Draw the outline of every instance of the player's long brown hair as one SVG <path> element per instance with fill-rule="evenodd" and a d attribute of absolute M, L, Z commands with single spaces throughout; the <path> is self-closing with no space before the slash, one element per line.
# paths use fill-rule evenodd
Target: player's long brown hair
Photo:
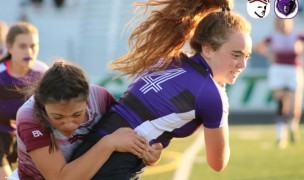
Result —
<path fill-rule="evenodd" d="M 136 28 L 131 34 L 129 40 L 129 44 L 130 48 L 129 52 L 125 55 L 112 62 L 110 67 L 115 70 L 119 70 L 126 75 L 134 75 L 143 71 L 144 70 L 160 70 L 165 68 L 169 64 L 173 57 L 179 57 L 180 50 L 191 37 L 196 26 L 200 20 L 211 12 L 217 9 L 226 8 L 230 7 L 232 0 L 148 0 L 147 2 L 135 3 L 135 6 L 139 6 L 148 8 L 152 6 L 156 7 L 151 13 L 149 17 Z M 159 66 L 155 67 L 154 64 L 161 59 L 163 57 L 163 60 Z"/>
<path fill-rule="evenodd" d="M 206 45 L 210 46 L 214 50 L 218 50 L 221 46 L 221 45 L 227 41 L 230 35 L 234 32 L 239 31 L 243 32 L 250 33 L 251 29 L 251 25 L 246 19 L 239 15 L 239 14 L 227 11 L 223 11 L 221 12 L 217 12 L 211 13 L 207 16 L 198 24 L 193 36 L 190 41 L 190 45 L 193 50 L 197 53 L 202 53 L 202 45 Z"/>

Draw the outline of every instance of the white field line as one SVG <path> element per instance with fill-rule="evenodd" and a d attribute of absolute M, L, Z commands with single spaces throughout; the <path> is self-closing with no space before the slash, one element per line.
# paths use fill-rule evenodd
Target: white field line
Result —
<path fill-rule="evenodd" d="M 185 180 L 189 179 L 189 178 L 192 168 L 194 162 L 197 154 L 203 147 L 204 149 L 204 135 L 202 131 L 201 132 L 197 132 L 199 133 L 197 138 L 195 140 L 190 146 L 184 153 L 182 157 L 179 165 L 176 170 L 172 180 Z"/>

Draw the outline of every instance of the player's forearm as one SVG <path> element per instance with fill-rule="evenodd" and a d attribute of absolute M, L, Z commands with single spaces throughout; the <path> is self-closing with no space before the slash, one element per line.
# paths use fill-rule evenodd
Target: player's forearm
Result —
<path fill-rule="evenodd" d="M 109 145 L 108 141 L 107 136 L 105 136 L 94 145 L 93 147 L 80 157 L 69 163 L 69 165 L 64 167 L 61 174 L 62 174 L 61 179 L 74 179 L 72 180 L 79 179 L 91 179 L 104 164 L 108 159 L 113 152 L 114 152 L 114 148 L 113 147 Z"/>

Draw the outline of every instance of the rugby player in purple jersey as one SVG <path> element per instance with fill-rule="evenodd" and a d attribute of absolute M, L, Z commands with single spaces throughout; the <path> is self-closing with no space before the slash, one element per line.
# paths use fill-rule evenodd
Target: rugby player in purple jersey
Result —
<path fill-rule="evenodd" d="M 172 138 L 181 138 L 191 135 L 197 128 L 204 126 L 207 163 L 216 171 L 221 171 L 226 167 L 230 154 L 228 134 L 228 117 L 229 107 L 228 98 L 226 94 L 225 85 L 234 83 L 241 72 L 246 68 L 247 62 L 251 53 L 252 41 L 250 36 L 251 26 L 243 17 L 230 11 L 229 2 L 224 0 L 161 0 L 163 1 L 150 0 L 136 5 L 147 7 L 154 6 L 151 15 L 132 32 L 129 41 L 131 46 L 129 52 L 111 63 L 112 69 L 120 71 L 125 75 L 135 76 L 134 80 L 119 101 L 112 106 L 110 110 L 99 122 L 95 127 L 94 131 L 75 153 L 75 157 L 79 156 L 90 148 L 99 139 L 121 127 L 131 127 L 140 135 L 145 137 L 151 143 L 161 142 L 164 147 L 168 146 Z M 93 179 L 137 179 L 146 164 L 140 159 L 131 154 L 115 153 L 110 158 L 102 167 Z M 190 46 L 193 51 L 193 55 L 187 55 L 180 50 L 190 41 Z"/>
<path fill-rule="evenodd" d="M 6 37 L 6 48 L 8 52 L 7 56 L 0 60 L 0 143 L 0 179 L 4 179 L 10 175 L 11 173 L 12 164 L 16 162 L 17 158 L 16 129 L 16 114 L 18 109 L 25 101 L 26 94 L 20 89 L 35 82 L 43 73 L 48 67 L 45 63 L 37 60 L 36 61 L 39 49 L 39 36 L 37 28 L 32 24 L 25 22 L 18 22 L 11 26 Z"/>

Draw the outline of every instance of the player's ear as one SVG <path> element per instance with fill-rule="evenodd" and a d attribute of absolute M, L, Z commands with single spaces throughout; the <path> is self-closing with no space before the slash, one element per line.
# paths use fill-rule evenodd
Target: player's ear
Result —
<path fill-rule="evenodd" d="M 203 57 L 207 59 L 211 59 L 214 53 L 214 52 L 213 48 L 209 45 L 202 45 L 202 53 Z"/>
<path fill-rule="evenodd" d="M 12 46 L 9 42 L 7 45 L 6 43 L 6 48 L 9 53 L 11 54 L 12 48 Z"/>

